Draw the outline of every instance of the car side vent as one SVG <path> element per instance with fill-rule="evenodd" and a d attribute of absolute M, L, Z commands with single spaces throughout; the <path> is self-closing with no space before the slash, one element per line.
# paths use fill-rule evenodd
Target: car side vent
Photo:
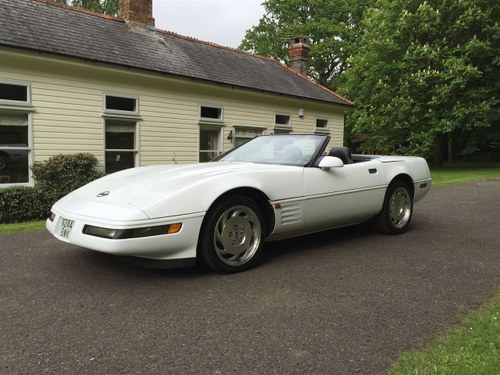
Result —
<path fill-rule="evenodd" d="M 301 218 L 301 205 L 298 203 L 290 203 L 288 204 L 283 204 L 281 210 L 281 221 L 282 225 L 287 225 L 296 224 L 300 222 Z"/>

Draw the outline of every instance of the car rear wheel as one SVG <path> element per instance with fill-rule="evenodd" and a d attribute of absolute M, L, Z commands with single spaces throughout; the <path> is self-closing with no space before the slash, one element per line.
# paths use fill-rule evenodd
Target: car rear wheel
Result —
<path fill-rule="evenodd" d="M 208 212 L 200 234 L 198 249 L 198 256 L 208 268 L 221 273 L 232 273 L 244 271 L 254 266 L 257 262 L 264 243 L 264 229 L 262 212 L 259 206 L 252 200 L 243 196 L 230 196 L 214 205 Z"/>
<path fill-rule="evenodd" d="M 413 198 L 408 184 L 400 180 L 396 180 L 390 184 L 386 193 L 382 210 L 373 220 L 374 227 L 382 232 L 390 234 L 399 234 L 406 231 L 411 221 L 413 210 Z"/>

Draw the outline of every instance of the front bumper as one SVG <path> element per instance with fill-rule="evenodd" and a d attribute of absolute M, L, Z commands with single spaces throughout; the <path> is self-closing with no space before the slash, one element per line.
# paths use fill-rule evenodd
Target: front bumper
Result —
<path fill-rule="evenodd" d="M 204 212 L 156 219 L 125 221 L 103 221 L 98 219 L 75 215 L 69 212 L 53 209 L 53 216 L 46 221 L 46 229 L 59 240 L 78 246 L 101 252 L 115 255 L 145 258 L 155 260 L 170 260 L 196 258 L 196 249 L 202 222 L 205 214 Z M 182 222 L 182 227 L 177 233 L 135 238 L 115 239 L 100 237 L 83 233 L 85 226 L 91 226 L 116 229 L 117 230 L 131 230 L 148 227 L 174 224 Z"/>

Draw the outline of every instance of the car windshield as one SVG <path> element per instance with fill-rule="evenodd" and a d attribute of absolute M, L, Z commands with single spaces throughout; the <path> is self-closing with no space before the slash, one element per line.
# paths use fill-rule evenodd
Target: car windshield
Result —
<path fill-rule="evenodd" d="M 305 166 L 312 162 L 323 150 L 328 142 L 329 137 L 322 135 L 271 135 L 257 137 L 239 147 L 234 149 L 214 160 L 221 162 L 246 162 L 268 164 L 276 164 L 300 166 Z"/>

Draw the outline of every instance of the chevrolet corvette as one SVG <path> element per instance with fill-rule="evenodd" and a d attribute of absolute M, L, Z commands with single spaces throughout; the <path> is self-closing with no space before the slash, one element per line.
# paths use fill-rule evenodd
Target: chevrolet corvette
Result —
<path fill-rule="evenodd" d="M 414 204 L 429 192 L 432 178 L 424 158 L 404 156 L 352 155 L 347 147 L 336 147 L 326 150 L 330 137 L 326 135 L 261 135 L 209 162 L 187 165 L 162 165 L 133 168 L 107 175 L 76 190 L 56 202 L 46 223 L 47 230 L 59 240 L 93 250 L 126 257 L 146 266 L 157 267 L 185 266 L 199 263 L 217 272 L 232 273 L 247 270 L 257 264 L 266 242 L 370 221 L 380 231 L 390 234 L 400 234 L 407 230 L 412 219 Z"/>

